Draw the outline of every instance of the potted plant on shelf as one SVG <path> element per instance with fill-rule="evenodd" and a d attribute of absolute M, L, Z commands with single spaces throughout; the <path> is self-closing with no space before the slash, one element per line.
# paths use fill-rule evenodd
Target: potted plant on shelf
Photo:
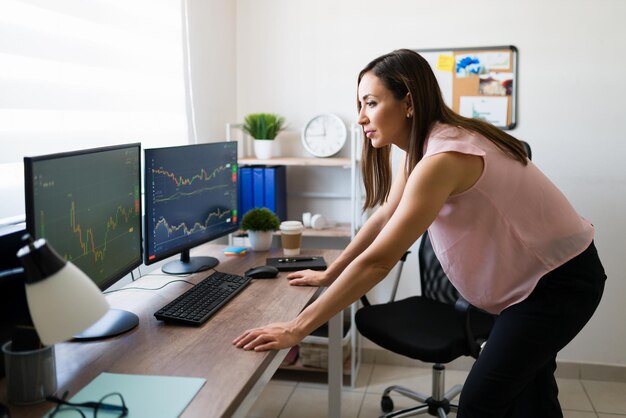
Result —
<path fill-rule="evenodd" d="M 277 215 L 269 209 L 262 207 L 264 208 L 254 208 L 245 213 L 241 221 L 241 229 L 247 231 L 251 246 L 254 251 L 266 251 L 270 249 L 274 232 L 280 227 L 280 221 Z"/>
<path fill-rule="evenodd" d="M 279 115 L 267 113 L 248 114 L 244 119 L 243 130 L 254 139 L 254 146 L 255 154 L 258 159 L 269 159 L 272 155 L 272 144 L 278 133 L 284 129 L 285 118 Z"/>

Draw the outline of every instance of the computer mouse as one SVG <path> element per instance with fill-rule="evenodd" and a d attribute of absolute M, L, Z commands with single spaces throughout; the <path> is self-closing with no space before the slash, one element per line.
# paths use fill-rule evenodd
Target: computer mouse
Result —
<path fill-rule="evenodd" d="M 265 266 L 260 266 L 254 267 L 248 270 L 244 274 L 244 275 L 253 278 L 273 278 L 278 275 L 279 271 L 276 267 L 267 265 L 263 265 Z"/>

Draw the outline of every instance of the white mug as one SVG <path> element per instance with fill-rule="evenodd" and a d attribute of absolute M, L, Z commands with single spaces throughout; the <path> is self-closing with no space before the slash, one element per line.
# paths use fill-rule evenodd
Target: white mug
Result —
<path fill-rule="evenodd" d="M 311 220 L 312 216 L 311 212 L 306 212 L 302 214 L 302 222 L 305 228 L 310 228 L 311 226 Z"/>
<path fill-rule="evenodd" d="M 327 222 L 324 216 L 320 214 L 316 214 L 311 217 L 311 227 L 314 229 L 318 230 L 323 229 L 327 226 Z"/>

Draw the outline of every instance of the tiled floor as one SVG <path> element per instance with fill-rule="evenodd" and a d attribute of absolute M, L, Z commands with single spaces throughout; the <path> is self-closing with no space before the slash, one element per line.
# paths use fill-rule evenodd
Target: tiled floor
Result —
<path fill-rule="evenodd" d="M 430 392 L 431 374 L 430 369 L 399 366 L 362 364 L 356 388 L 344 388 L 342 399 L 342 418 L 364 418 L 377 417 L 381 414 L 380 405 L 380 395 L 387 386 L 394 384 L 404 385 L 424 393 Z M 327 385 L 321 384 L 272 379 L 248 414 L 248 418 L 324 418 L 327 414 Z M 559 398 L 566 418 L 626 418 L 626 383 L 568 379 L 558 379 L 560 390 Z M 457 383 L 462 383 L 468 372 L 449 370 L 446 373 L 446 389 Z M 407 407 L 415 404 L 407 398 L 397 395 L 392 397 L 397 408 Z"/>

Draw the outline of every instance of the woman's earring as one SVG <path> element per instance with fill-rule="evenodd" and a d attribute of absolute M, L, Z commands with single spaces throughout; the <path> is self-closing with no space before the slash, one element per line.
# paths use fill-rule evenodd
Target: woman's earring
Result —
<path fill-rule="evenodd" d="M 407 113 L 406 117 L 409 118 L 412 116 L 410 112 L 408 113 Z"/>

